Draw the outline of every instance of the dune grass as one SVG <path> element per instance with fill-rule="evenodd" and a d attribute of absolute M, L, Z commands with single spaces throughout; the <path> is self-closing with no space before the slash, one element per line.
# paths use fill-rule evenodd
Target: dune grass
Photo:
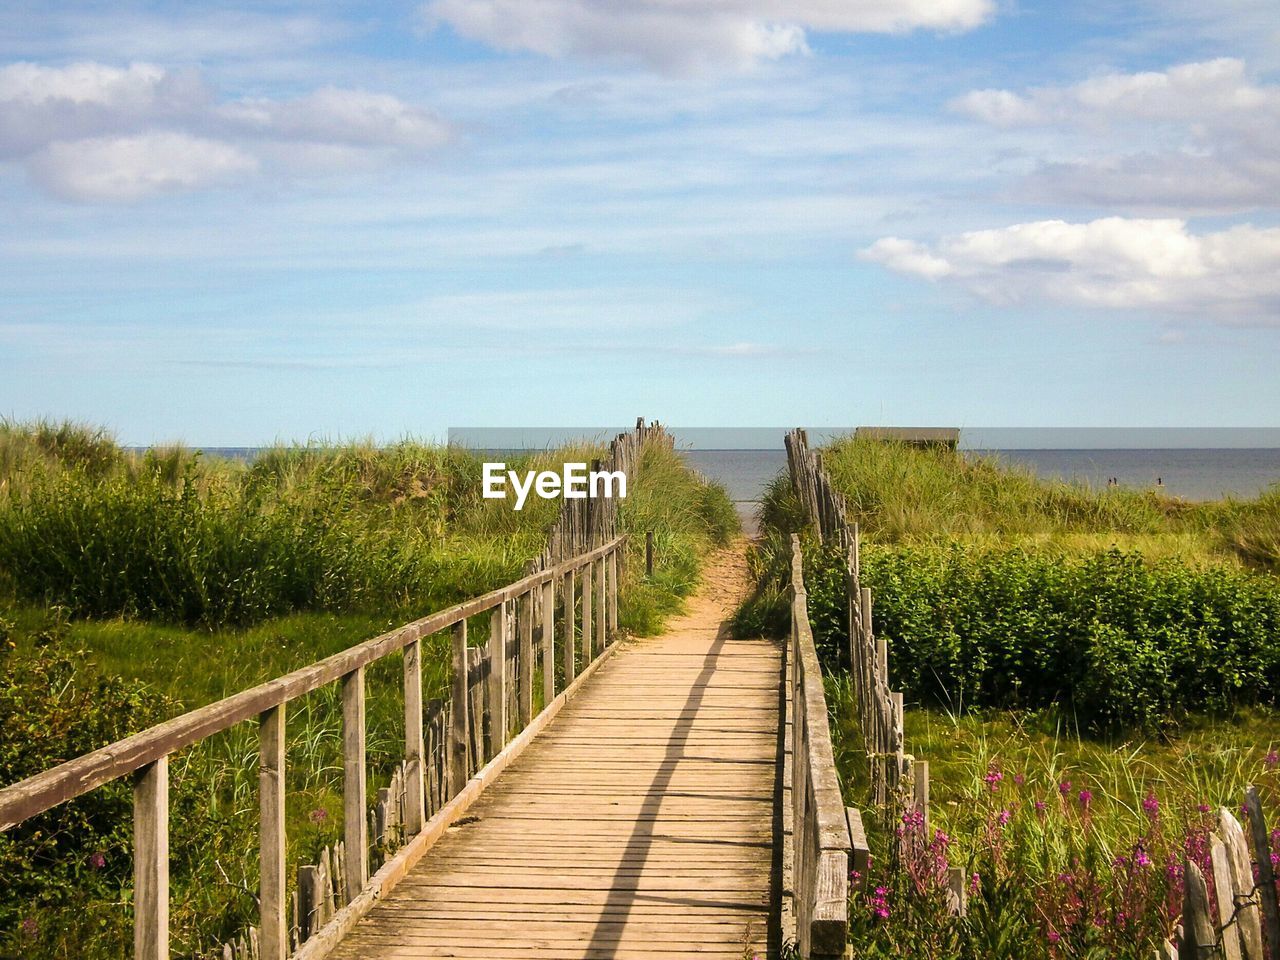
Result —
<path fill-rule="evenodd" d="M 1049 548 L 1075 553 L 1111 547 L 1139 551 L 1150 557 L 1177 557 L 1192 563 L 1239 562 L 1275 570 L 1280 568 L 1280 485 L 1254 499 L 1191 503 L 1154 492 L 1112 488 L 1097 490 L 1084 484 L 1038 478 L 1029 468 L 986 455 L 914 448 L 904 443 L 844 437 L 823 450 L 823 461 L 836 487 L 844 493 L 850 516 L 870 539 L 880 543 L 934 542 L 960 539 L 967 542 Z"/>
<path fill-rule="evenodd" d="M 481 459 L 465 451 L 405 441 L 382 447 L 369 443 L 313 444 L 264 450 L 250 463 L 212 458 L 181 447 L 143 453 L 121 449 L 102 431 L 72 424 L 2 424 L 0 434 L 0 745 L 0 782 L 11 782 L 161 720 L 310 663 L 421 615 L 516 580 L 541 547 L 560 504 L 531 497 L 522 511 L 480 497 Z M 15 892 L 0 903 L 0 957 L 95 959 L 128 955 L 130 877 L 129 784 L 120 781 L 0 836 L 0 871 Z M 253 724 L 243 724 L 172 757 L 173 936 L 181 955 L 201 957 L 256 919 L 257 743 Z M 696 585 L 702 557 L 737 532 L 737 518 L 724 490 L 692 473 L 675 452 L 651 445 L 644 452 L 618 516 L 632 536 L 620 599 L 620 625 L 634 633 L 654 633 Z M 288 870 L 339 838 L 341 827 L 341 711 L 335 686 L 291 703 L 288 718 Z M 397 653 L 367 669 L 370 789 L 382 786 L 403 752 L 401 662 Z M 512 469 L 544 469 L 601 455 L 597 447 L 575 446 L 505 458 Z M 423 661 L 424 696 L 443 695 L 447 681 L 447 636 L 427 638 Z M 644 535 L 655 532 L 656 566 L 653 578 L 643 577 Z M 483 616 L 470 624 L 474 645 L 488 637 Z"/>

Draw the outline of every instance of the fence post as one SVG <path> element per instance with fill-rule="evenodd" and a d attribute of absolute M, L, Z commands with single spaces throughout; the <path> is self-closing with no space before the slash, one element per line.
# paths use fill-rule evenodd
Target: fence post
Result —
<path fill-rule="evenodd" d="M 282 704 L 260 714 L 259 729 L 260 853 L 260 919 L 261 929 L 260 960 L 284 960 L 288 955 L 287 943 L 285 858 L 286 850 L 285 805 L 285 721 L 286 707 Z"/>
<path fill-rule="evenodd" d="M 1249 823 L 1258 870 L 1258 883 L 1261 893 L 1261 901 L 1267 945 L 1272 956 L 1280 955 L 1280 914 L 1278 910 L 1274 870 L 1271 861 L 1269 839 L 1259 797 L 1255 786 L 1249 785 L 1246 789 L 1246 806 L 1249 816 Z"/>
<path fill-rule="evenodd" d="M 455 797 L 465 787 L 470 775 L 468 752 L 469 708 L 468 684 L 469 660 L 467 641 L 467 622 L 463 619 L 454 624 L 451 631 L 452 663 L 450 734 L 450 794 Z"/>
<path fill-rule="evenodd" d="M 582 565 L 582 585 L 581 589 L 582 599 L 582 641 L 584 664 L 588 664 L 595 658 L 593 620 L 593 563 L 589 561 Z"/>
<path fill-rule="evenodd" d="M 542 613 L 542 660 L 543 682 L 543 707 L 550 705 L 555 696 L 555 681 L 554 634 L 555 578 L 551 577 L 543 586 Z"/>
<path fill-rule="evenodd" d="M 652 577 L 654 569 L 654 534 L 652 530 L 646 531 L 645 552 L 645 569 L 646 577 Z"/>
<path fill-rule="evenodd" d="M 366 738 L 364 668 L 360 667 L 342 677 L 344 778 L 343 795 L 344 799 L 345 903 L 354 900 L 366 883 L 368 875 L 368 830 L 366 792 Z"/>
<path fill-rule="evenodd" d="M 405 741 L 404 783 L 405 793 L 405 826 L 407 835 L 414 835 L 421 831 L 425 822 L 425 804 L 424 783 L 425 777 L 421 666 L 421 640 L 419 636 L 404 647 L 403 658 Z"/>
<path fill-rule="evenodd" d="M 533 690 L 533 627 L 534 597 L 532 588 L 518 598 L 518 622 L 519 634 L 518 657 L 518 726 L 521 731 L 527 726 L 532 718 Z"/>
<path fill-rule="evenodd" d="M 1184 876 L 1183 933 L 1179 949 L 1179 960 L 1212 960 L 1216 952 L 1216 939 L 1209 911 L 1207 886 L 1199 866 L 1189 857 L 1184 860 Z"/>
<path fill-rule="evenodd" d="M 169 825 L 168 796 L 169 792 L 168 757 L 164 756 L 140 769 L 134 785 L 134 960 L 169 960 Z"/>
<path fill-rule="evenodd" d="M 597 591 L 596 604 L 596 642 L 593 646 L 597 653 L 603 653 L 607 643 L 607 617 L 608 613 L 607 592 L 607 569 L 605 557 L 601 557 L 596 563 L 596 587 Z"/>
<path fill-rule="evenodd" d="M 618 628 L 618 551 L 616 547 L 607 557 L 609 580 L 609 618 L 608 622 L 609 634 L 611 638 L 617 634 Z"/>
<path fill-rule="evenodd" d="M 566 688 L 573 682 L 576 672 L 576 641 L 575 637 L 576 597 L 575 572 L 571 569 L 564 575 L 564 587 L 562 601 L 564 636 L 563 644 L 564 682 Z"/>
<path fill-rule="evenodd" d="M 507 644 L 507 603 L 503 601 L 494 608 L 490 619 L 489 658 L 490 664 L 488 709 L 490 722 L 490 759 L 497 755 L 505 746 L 508 729 L 507 718 L 506 652 Z"/>
<path fill-rule="evenodd" d="M 1247 844 L 1242 827 L 1232 812 L 1225 807 L 1220 807 L 1218 818 L 1219 822 L 1218 831 L 1224 843 L 1232 872 L 1236 903 L 1236 914 L 1241 942 L 1245 949 L 1246 960 L 1263 960 L 1262 936 L 1258 902 Z"/>

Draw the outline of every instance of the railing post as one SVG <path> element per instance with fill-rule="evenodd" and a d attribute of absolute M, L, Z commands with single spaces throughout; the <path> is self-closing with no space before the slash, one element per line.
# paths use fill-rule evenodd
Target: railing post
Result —
<path fill-rule="evenodd" d="M 405 791 L 405 828 L 408 835 L 415 835 L 421 831 L 425 823 L 424 762 L 425 751 L 424 744 L 421 669 L 421 638 L 417 637 L 403 648 L 403 666 L 405 737 L 404 787 Z"/>
<path fill-rule="evenodd" d="M 618 577 L 619 573 L 618 560 L 618 549 L 616 548 L 608 555 L 609 589 L 609 633 L 610 637 L 616 636 L 618 629 Z"/>
<path fill-rule="evenodd" d="M 366 791 L 366 738 L 364 668 L 360 667 L 342 677 L 344 777 L 343 794 L 344 798 L 345 902 L 352 902 L 360 892 L 368 879 L 368 825 Z"/>
<path fill-rule="evenodd" d="M 533 654 L 533 632 L 534 594 L 531 588 L 518 599 L 518 620 L 519 636 L 518 659 L 518 726 L 521 731 L 527 726 L 532 718 L 534 661 Z"/>
<path fill-rule="evenodd" d="M 602 556 L 597 563 L 596 575 L 597 579 L 596 586 L 597 591 L 596 604 L 597 608 L 596 619 L 596 642 L 594 646 L 597 653 L 603 653 L 607 643 L 607 601 L 606 560 Z"/>
<path fill-rule="evenodd" d="M 286 706 L 282 704 L 264 711 L 259 717 L 260 864 L 260 960 L 284 960 L 288 957 L 286 902 L 285 752 Z"/>
<path fill-rule="evenodd" d="M 506 653 L 508 635 L 507 630 L 508 625 L 507 604 L 504 600 L 496 606 L 491 614 L 491 625 L 489 645 L 490 672 L 489 683 L 490 743 L 490 760 L 505 747 L 508 730 L 507 714 Z"/>
<path fill-rule="evenodd" d="M 564 672 L 564 684 L 566 688 L 574 681 L 576 671 L 575 608 L 575 575 L 572 569 L 564 576 L 564 588 L 562 600 L 564 633 L 563 648 Z"/>
<path fill-rule="evenodd" d="M 542 609 L 542 659 L 543 681 L 543 707 L 550 705 L 555 696 L 554 624 L 555 585 L 553 576 L 543 586 Z"/>
<path fill-rule="evenodd" d="M 588 561 L 582 565 L 582 643 L 584 659 L 584 664 L 588 664 L 595 658 L 593 622 L 593 578 L 592 563 Z"/>
<path fill-rule="evenodd" d="M 134 785 L 134 960 L 169 960 L 169 862 L 168 757 L 164 756 L 140 769 Z"/>
<path fill-rule="evenodd" d="M 455 796 L 463 790 L 470 776 L 468 753 L 469 710 L 467 625 L 465 618 L 452 626 L 452 668 L 450 746 L 451 796 Z"/>

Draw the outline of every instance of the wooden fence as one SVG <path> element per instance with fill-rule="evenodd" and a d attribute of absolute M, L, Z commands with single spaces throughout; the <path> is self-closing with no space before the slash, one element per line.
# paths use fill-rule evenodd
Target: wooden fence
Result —
<path fill-rule="evenodd" d="M 784 797 L 790 798 L 784 813 L 784 878 L 783 937 L 794 942 L 801 958 L 844 957 L 848 940 L 850 867 L 854 857 L 850 835 L 851 821 L 847 819 L 834 762 L 822 673 L 810 625 L 799 541 L 793 534 L 791 631 L 785 657 L 788 683 L 786 731 L 789 762 L 784 775 Z"/>
<path fill-rule="evenodd" d="M 616 499 L 566 499 L 543 552 L 520 580 L 411 623 L 291 673 L 183 715 L 0 790 L 0 832 L 115 779 L 132 776 L 134 783 L 134 955 L 137 960 L 166 960 L 169 956 L 169 758 L 174 752 L 256 718 L 259 735 L 259 801 L 260 923 L 222 950 L 227 959 L 281 960 L 291 955 L 307 960 L 323 956 L 406 872 L 558 711 L 609 651 L 618 625 L 618 586 L 627 542 L 618 532 Z M 285 795 L 286 707 L 291 701 L 334 682 L 341 685 L 344 819 L 342 842 L 320 852 L 317 864 L 301 866 L 292 895 L 286 878 Z M 405 756 L 389 783 L 369 803 L 365 742 L 365 669 L 370 663 L 403 651 Z M 421 679 L 422 639 L 445 630 L 452 632 L 452 677 L 449 697 L 424 703 Z M 615 438 L 603 469 L 634 471 L 646 442 L 672 443 L 660 426 L 639 421 L 635 431 Z M 483 649 L 467 644 L 467 620 L 488 614 L 490 636 Z M 534 716 L 535 687 L 540 677 L 543 708 Z"/>
<path fill-rule="evenodd" d="M 888 652 L 886 640 L 873 632 L 873 593 L 860 582 L 860 541 L 857 526 L 847 523 L 844 496 L 835 489 L 823 465 L 820 452 L 809 449 L 806 432 L 798 428 L 786 434 L 785 443 L 792 488 L 812 522 L 820 543 L 833 545 L 844 555 L 846 568 L 848 649 L 844 654 L 852 682 L 863 747 L 868 763 L 872 798 L 888 824 L 908 810 L 922 818 L 924 837 L 929 834 L 929 766 L 904 751 L 903 694 L 890 689 Z M 850 832 L 855 835 L 855 869 L 865 876 L 865 844 L 859 811 L 850 810 Z M 952 902 L 957 910 L 963 910 L 964 894 L 962 873 L 957 867 L 949 878 Z"/>

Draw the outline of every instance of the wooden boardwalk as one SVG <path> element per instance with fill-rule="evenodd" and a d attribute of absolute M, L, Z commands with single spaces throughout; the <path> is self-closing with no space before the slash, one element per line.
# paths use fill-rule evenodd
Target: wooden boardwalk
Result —
<path fill-rule="evenodd" d="M 767 955 L 773 893 L 773 849 L 779 757 L 780 646 L 774 642 L 730 640 L 719 627 L 727 606 L 713 583 L 660 638 L 628 642 L 601 666 L 582 691 L 387 896 L 344 938 L 331 955 L 336 960 L 446 957 L 568 960 L 572 958 L 763 957 Z"/>

